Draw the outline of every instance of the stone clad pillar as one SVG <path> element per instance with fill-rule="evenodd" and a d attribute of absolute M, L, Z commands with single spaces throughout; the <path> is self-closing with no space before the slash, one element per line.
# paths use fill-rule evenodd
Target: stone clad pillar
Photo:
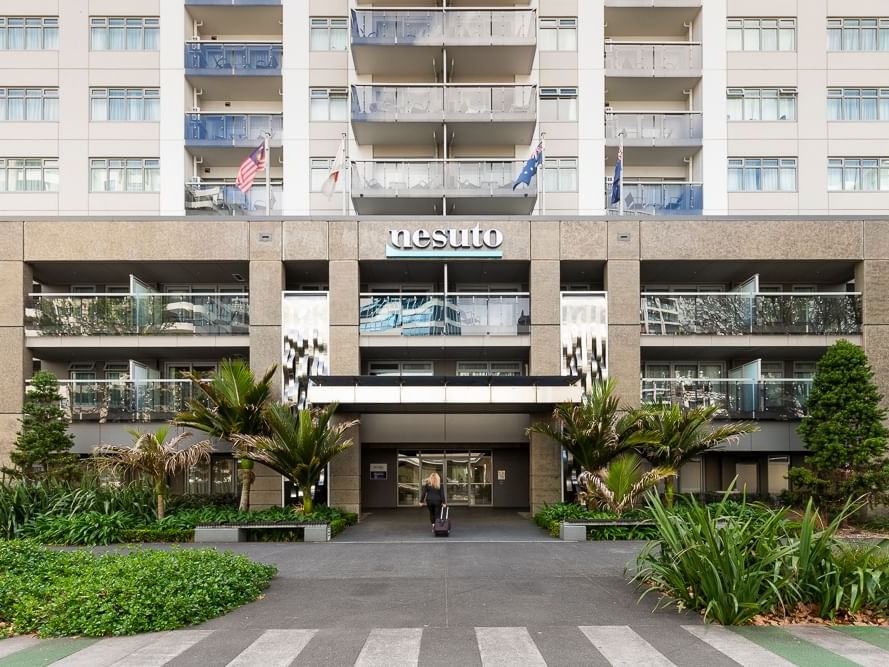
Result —
<path fill-rule="evenodd" d="M 889 409 L 889 302 L 886 297 L 889 292 L 889 253 L 879 252 L 884 248 L 889 248 L 889 226 L 884 222 L 874 222 L 866 221 L 865 226 L 865 259 L 857 264 L 855 270 L 855 290 L 862 293 L 862 338 L 863 346 L 874 374 L 874 380 L 883 396 L 882 406 Z"/>
<path fill-rule="evenodd" d="M 617 392 L 624 404 L 637 407 L 640 402 L 640 387 L 639 382 L 641 369 L 640 350 L 640 296 L 641 292 L 639 238 L 641 224 L 637 221 L 610 220 L 608 224 L 608 259 L 605 267 L 604 284 L 608 300 L 608 376 L 617 380 Z"/>
<path fill-rule="evenodd" d="M 360 425 L 356 425 L 346 431 L 343 437 L 352 439 L 353 443 L 351 447 L 347 449 L 333 460 L 330 465 L 329 498 L 330 506 L 337 507 L 346 511 L 360 513 L 361 509 L 361 479 L 362 475 L 361 458 Z M 334 416 L 333 422 L 338 423 L 359 418 L 357 414 L 338 414 Z"/>
<path fill-rule="evenodd" d="M 0 358 L 0 465 L 10 464 L 9 456 L 19 428 L 24 398 L 25 381 L 31 377 L 32 364 L 31 355 L 25 344 L 24 329 L 25 300 L 32 286 L 32 271 L 23 261 L 23 222 L 0 222 L 0 349 L 4 350 Z"/>

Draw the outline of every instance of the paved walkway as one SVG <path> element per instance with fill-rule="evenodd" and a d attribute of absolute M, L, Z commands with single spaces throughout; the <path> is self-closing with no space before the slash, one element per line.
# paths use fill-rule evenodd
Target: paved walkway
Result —
<path fill-rule="evenodd" d="M 868 628 L 725 628 L 703 625 L 699 617 L 666 610 L 652 612 L 653 597 L 637 604 L 638 592 L 626 583 L 622 570 L 642 548 L 639 542 L 560 543 L 511 512 L 474 517 L 492 523 L 487 531 L 463 517 L 449 540 L 426 536 L 425 520 L 419 509 L 416 517 L 399 512 L 372 517 L 328 544 L 241 543 L 221 546 L 277 566 L 279 573 L 262 599 L 199 626 L 168 633 L 119 638 L 38 640 L 26 637 L 0 641 L 0 665 L 159 666 L 274 665 L 428 665 L 504 667 L 531 665 L 671 665 L 695 667 L 720 667 L 724 665 L 775 666 L 889 665 L 889 630 Z"/>

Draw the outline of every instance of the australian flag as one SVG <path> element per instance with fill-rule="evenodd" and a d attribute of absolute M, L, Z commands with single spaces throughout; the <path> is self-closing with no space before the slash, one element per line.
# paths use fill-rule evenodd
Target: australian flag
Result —
<path fill-rule="evenodd" d="M 618 152 L 612 184 L 612 187 L 610 203 L 615 204 L 619 203 L 622 195 L 621 190 L 621 180 L 623 165 L 623 146 L 621 145 Z"/>
<path fill-rule="evenodd" d="M 534 150 L 529 158 L 524 165 L 520 173 L 513 183 L 512 189 L 515 190 L 520 183 L 530 185 L 532 179 L 536 174 L 539 167 L 544 162 L 544 145 L 542 140 Z"/>

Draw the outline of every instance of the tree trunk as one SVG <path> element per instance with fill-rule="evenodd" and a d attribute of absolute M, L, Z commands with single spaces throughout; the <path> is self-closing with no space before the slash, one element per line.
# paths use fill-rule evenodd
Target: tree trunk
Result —
<path fill-rule="evenodd" d="M 156 499 L 157 503 L 157 515 L 158 521 L 162 520 L 165 515 L 165 499 L 166 489 L 163 482 L 158 482 L 155 486 Z"/>
<path fill-rule="evenodd" d="M 313 504 L 311 494 L 311 485 L 303 488 L 303 510 L 304 514 L 311 514 L 313 511 Z"/>
<path fill-rule="evenodd" d="M 251 485 L 255 478 L 255 474 L 253 471 L 254 463 L 252 460 L 241 458 L 238 464 L 238 473 L 241 484 L 241 494 L 239 506 L 239 512 L 248 512 L 250 508 L 250 497 Z"/>
<path fill-rule="evenodd" d="M 673 507 L 674 497 L 674 478 L 671 476 L 664 478 L 665 503 L 666 507 L 671 508 Z"/>

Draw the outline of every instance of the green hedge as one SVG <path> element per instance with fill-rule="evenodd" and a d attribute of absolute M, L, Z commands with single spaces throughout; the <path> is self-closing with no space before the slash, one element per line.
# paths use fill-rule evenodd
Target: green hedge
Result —
<path fill-rule="evenodd" d="M 575 503 L 557 503 L 550 505 L 545 503 L 542 510 L 533 516 L 533 520 L 538 526 L 547 530 L 552 537 L 560 537 L 560 523 L 567 521 L 617 520 L 617 514 L 605 511 L 591 511 Z M 609 526 L 605 527 L 587 527 L 587 540 L 627 540 L 650 539 L 656 536 L 656 530 L 650 526 Z M 639 509 L 624 513 L 620 518 L 624 520 L 646 520 L 649 516 Z"/>
<path fill-rule="evenodd" d="M 30 540 L 0 541 L 0 626 L 6 626 L 6 634 L 36 633 L 43 637 L 77 635 L 95 636 L 118 635 L 169 630 L 205 621 L 258 598 L 277 572 L 274 566 L 256 563 L 242 556 L 210 549 L 195 549 L 163 551 L 137 549 L 128 553 L 109 553 L 99 556 L 88 551 L 54 552 Z"/>
<path fill-rule="evenodd" d="M 194 530 L 184 529 L 172 529 L 147 527 L 145 528 L 139 528 L 122 531 L 119 542 L 127 543 L 173 542 L 171 543 L 189 542 L 193 541 L 194 534 Z"/>

